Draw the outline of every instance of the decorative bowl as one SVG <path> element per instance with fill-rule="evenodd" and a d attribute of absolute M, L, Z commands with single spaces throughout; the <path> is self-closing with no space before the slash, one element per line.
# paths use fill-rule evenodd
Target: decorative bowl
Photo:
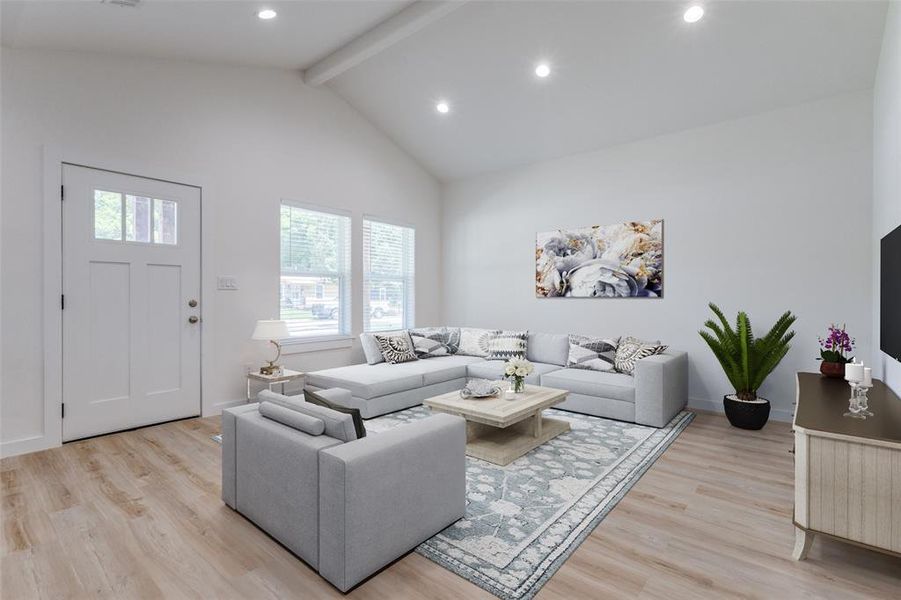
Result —
<path fill-rule="evenodd" d="M 499 396 L 503 391 L 498 382 L 485 379 L 471 379 L 460 392 L 460 396 L 465 399 L 472 398 L 484 398 Z"/>

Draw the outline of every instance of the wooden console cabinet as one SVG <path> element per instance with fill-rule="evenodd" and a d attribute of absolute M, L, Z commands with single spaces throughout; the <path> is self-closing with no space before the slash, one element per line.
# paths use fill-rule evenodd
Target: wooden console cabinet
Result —
<path fill-rule="evenodd" d="M 794 420 L 795 452 L 795 486 L 794 519 L 796 539 L 793 557 L 797 560 L 805 559 L 815 534 L 822 534 L 884 552 L 901 556 L 901 399 L 882 382 L 875 379 L 869 394 L 869 409 L 876 415 L 863 420 L 845 417 L 851 390 L 844 380 L 827 378 L 815 373 L 797 373 L 797 403 Z"/>

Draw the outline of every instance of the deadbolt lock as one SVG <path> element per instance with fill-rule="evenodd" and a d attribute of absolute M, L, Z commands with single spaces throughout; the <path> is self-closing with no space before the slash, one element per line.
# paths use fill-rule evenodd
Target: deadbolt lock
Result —
<path fill-rule="evenodd" d="M 192 308 L 196 307 L 198 304 L 197 300 L 196 299 L 192 299 L 188 301 L 188 306 Z"/>

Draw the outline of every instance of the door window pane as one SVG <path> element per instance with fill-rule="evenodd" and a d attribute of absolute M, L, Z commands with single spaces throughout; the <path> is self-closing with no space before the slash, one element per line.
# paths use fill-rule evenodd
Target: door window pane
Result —
<path fill-rule="evenodd" d="M 100 190 L 94 190 L 94 238 L 105 240 L 122 240 L 122 197 L 120 193 Z"/>
<path fill-rule="evenodd" d="M 154 199 L 153 204 L 153 242 L 160 244 L 177 244 L 177 203 L 174 201 Z"/>
<path fill-rule="evenodd" d="M 147 197 L 143 197 L 130 195 L 125 196 L 126 215 L 125 219 L 126 241 L 132 241 L 149 243 L 151 239 L 151 199 Z"/>

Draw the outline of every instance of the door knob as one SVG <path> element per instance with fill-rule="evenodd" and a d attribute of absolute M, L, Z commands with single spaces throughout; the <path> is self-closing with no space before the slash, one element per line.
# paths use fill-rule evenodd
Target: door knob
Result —
<path fill-rule="evenodd" d="M 196 299 L 192 299 L 188 301 L 188 306 L 192 308 L 196 307 L 198 304 L 197 300 Z"/>
<path fill-rule="evenodd" d="M 192 324 L 196 324 L 199 320 L 200 319 L 196 316 L 193 316 L 193 315 L 188 318 L 188 322 Z"/>

